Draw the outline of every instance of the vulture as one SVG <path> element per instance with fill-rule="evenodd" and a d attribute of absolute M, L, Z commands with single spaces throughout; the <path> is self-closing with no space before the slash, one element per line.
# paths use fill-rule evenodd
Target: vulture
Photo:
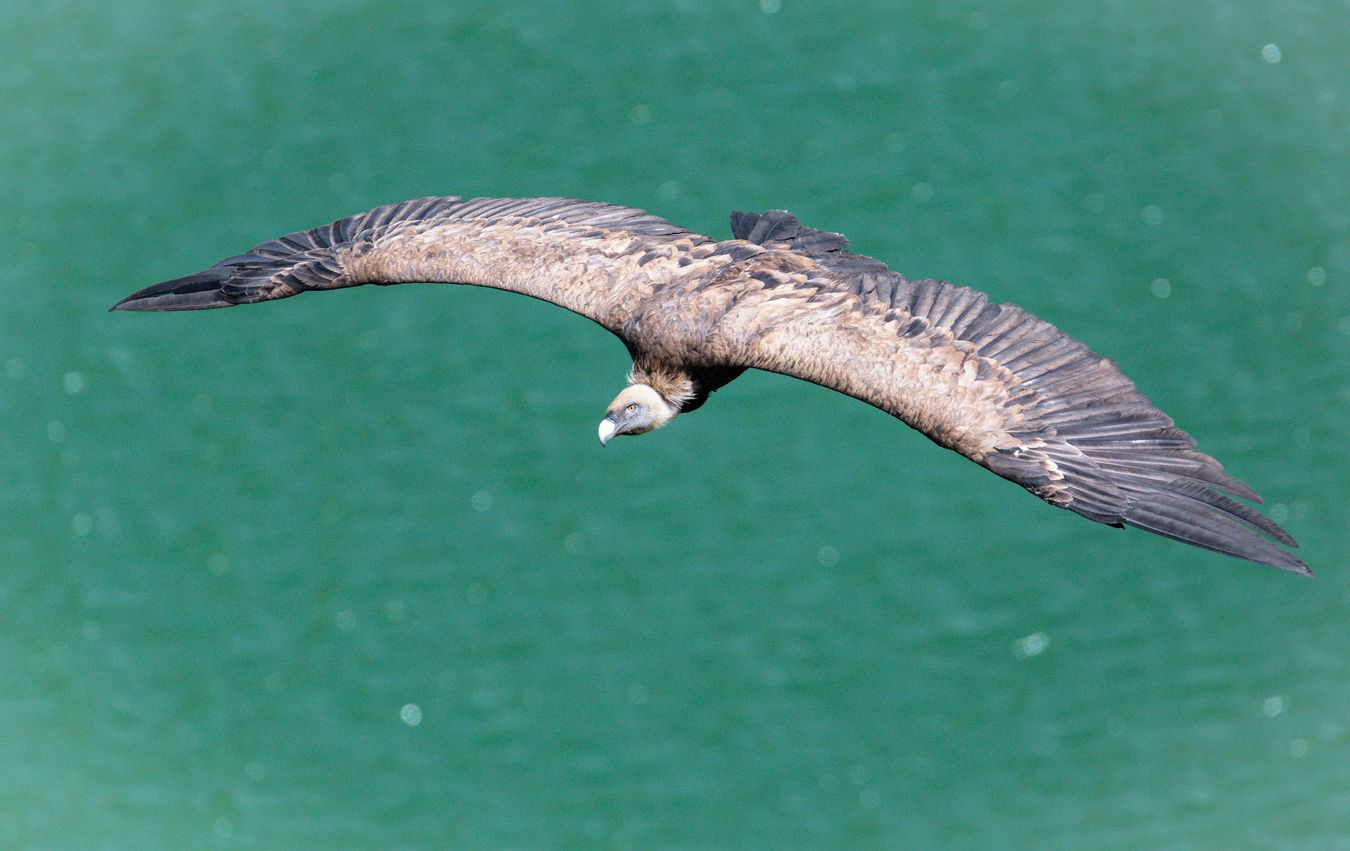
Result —
<path fill-rule="evenodd" d="M 166 311 L 208 309 L 286 298 L 306 291 L 415 282 L 445 282 L 497 288 L 542 299 L 588 318 L 621 338 L 633 359 L 626 385 L 607 408 L 598 430 L 600 443 L 661 428 L 749 369 L 779 373 L 822 385 L 881 409 L 932 439 L 1054 505 L 1108 526 L 1130 526 L 1209 550 L 1307 575 L 1308 567 L 1284 547 L 1298 546 L 1282 528 L 1249 505 L 1260 496 L 1196 448 L 1196 441 L 1146 398 L 1115 365 L 1054 326 L 1013 305 L 992 303 L 984 293 L 940 280 L 911 280 L 871 258 L 849 251 L 845 236 L 806 227 L 789 212 L 731 213 L 732 240 L 717 241 L 634 208 L 563 198 L 490 198 L 428 197 L 388 205 L 264 243 L 198 273 L 146 287 L 117 302 L 114 311 Z"/>

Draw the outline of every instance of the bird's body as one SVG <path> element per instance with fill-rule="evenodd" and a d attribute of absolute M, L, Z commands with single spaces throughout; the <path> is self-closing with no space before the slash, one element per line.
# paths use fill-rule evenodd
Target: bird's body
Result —
<path fill-rule="evenodd" d="M 751 367 L 807 379 L 871 404 L 1051 503 L 1108 525 L 1129 525 L 1219 552 L 1306 574 L 1304 563 L 1266 538 L 1293 547 L 1294 541 L 1277 525 L 1227 494 L 1258 501 L 1256 492 L 1229 476 L 1109 362 L 1054 327 L 1011 305 L 990 304 L 984 293 L 940 281 L 910 281 L 875 260 L 847 252 L 843 236 L 805 228 L 788 213 L 732 214 L 733 240 L 715 241 L 635 209 L 568 199 L 489 199 L 427 198 L 387 206 L 258 246 L 195 275 L 146 288 L 115 305 L 124 310 L 202 309 L 281 298 L 314 289 L 424 281 L 471 284 L 508 290 L 553 302 L 603 325 L 623 340 L 634 359 L 628 387 L 613 401 L 599 429 L 602 443 L 619 434 L 642 434 L 702 405 L 711 393 Z"/>

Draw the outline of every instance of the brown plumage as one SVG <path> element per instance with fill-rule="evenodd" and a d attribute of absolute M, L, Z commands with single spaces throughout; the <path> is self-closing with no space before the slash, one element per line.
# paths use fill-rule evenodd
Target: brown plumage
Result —
<path fill-rule="evenodd" d="M 1297 546 L 1284 530 L 1235 497 L 1260 502 L 1254 490 L 1228 475 L 1108 361 L 1053 326 L 1012 305 L 990 303 L 984 293 L 936 280 L 911 281 L 869 258 L 848 252 L 845 237 L 804 227 L 788 212 L 732 213 L 733 240 L 717 242 L 636 209 L 568 199 L 472 199 L 447 197 L 393 204 L 274 240 L 194 275 L 148 287 L 120 301 L 114 309 L 158 311 L 213 308 L 283 298 L 309 290 L 421 281 L 470 284 L 510 290 L 552 302 L 599 323 L 622 339 L 634 358 L 628 386 L 611 405 L 600 427 L 600 439 L 649 431 L 703 404 L 711 393 L 751 367 L 798 377 L 868 402 L 1050 503 L 1104 524 L 1132 526 L 1217 552 L 1306 574 L 1306 565 L 1278 544 Z"/>

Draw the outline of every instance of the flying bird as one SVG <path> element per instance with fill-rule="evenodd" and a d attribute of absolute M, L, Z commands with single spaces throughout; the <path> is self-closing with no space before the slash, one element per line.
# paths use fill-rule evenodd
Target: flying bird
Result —
<path fill-rule="evenodd" d="M 731 213 L 732 240 L 716 241 L 637 209 L 564 198 L 523 199 L 429 197 L 384 206 L 265 243 L 193 275 L 150 286 L 123 299 L 112 309 L 131 311 L 195 310 L 280 299 L 306 292 L 372 284 L 447 282 L 508 290 L 554 303 L 600 324 L 623 340 L 632 357 L 631 373 L 599 424 L 599 441 L 650 432 L 703 405 L 710 394 L 751 368 L 808 380 L 874 406 L 1049 503 L 1111 527 L 1129 526 L 1231 556 L 1308 575 L 1305 564 L 1282 546 L 1298 546 L 1282 528 L 1242 501 L 1261 502 L 1256 492 L 1228 474 L 1109 361 L 1052 325 L 1013 305 L 991 303 L 985 293 L 938 280 L 910 280 L 869 257 L 849 252 L 843 235 L 809 228 L 788 212 Z"/>

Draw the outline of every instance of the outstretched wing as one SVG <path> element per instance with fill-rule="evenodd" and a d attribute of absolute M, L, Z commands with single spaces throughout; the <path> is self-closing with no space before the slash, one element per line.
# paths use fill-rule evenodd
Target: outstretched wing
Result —
<path fill-rule="evenodd" d="M 1221 553 L 1306 574 L 1303 562 L 1271 541 L 1297 546 L 1284 529 L 1234 497 L 1260 502 L 1254 490 L 1224 472 L 1219 462 L 1195 449 L 1196 441 L 1153 405 L 1116 366 L 1060 330 L 1013 305 L 990 303 L 985 293 L 935 280 L 911 281 L 869 258 L 847 252 L 845 237 L 803 227 L 792 215 L 776 210 L 765 214 L 732 213 L 733 235 L 774 249 L 752 259 L 763 286 L 756 304 L 727 315 L 727 337 L 741 341 L 737 357 L 743 365 L 791 375 L 838 390 L 892 413 L 940 444 L 957 451 L 1051 503 L 1103 524 L 1131 526 Z"/>
<path fill-rule="evenodd" d="M 370 283 L 453 282 L 510 290 L 546 300 L 585 316 L 620 334 L 632 311 L 654 287 L 676 273 L 696 273 L 701 263 L 720 265 L 732 260 L 714 256 L 715 242 L 638 209 L 562 198 L 517 199 L 430 197 L 383 206 L 268 242 L 198 273 L 145 288 L 114 304 L 114 310 L 157 311 L 206 309 L 285 298 L 309 290 L 333 289 Z"/>

